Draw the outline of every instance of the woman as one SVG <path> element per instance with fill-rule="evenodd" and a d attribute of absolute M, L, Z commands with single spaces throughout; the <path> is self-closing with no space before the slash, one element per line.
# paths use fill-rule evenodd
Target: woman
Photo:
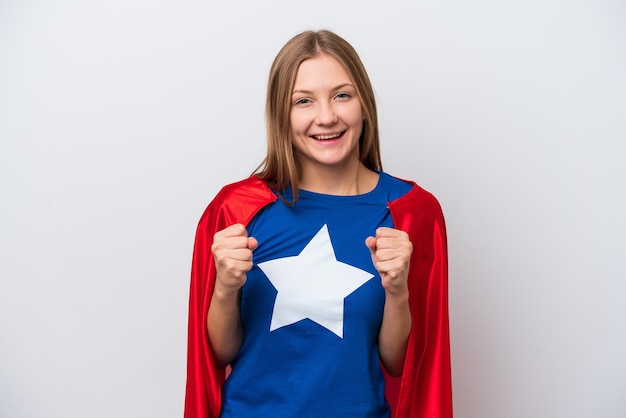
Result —
<path fill-rule="evenodd" d="M 269 151 L 263 164 L 254 176 L 224 188 L 206 209 L 197 228 L 191 279 L 186 418 L 227 417 L 452 417 L 447 298 L 447 262 L 445 225 L 437 199 L 414 183 L 397 179 L 381 171 L 376 105 L 369 78 L 356 52 L 344 39 L 329 31 L 299 33 L 281 49 L 270 70 L 266 109 Z"/>

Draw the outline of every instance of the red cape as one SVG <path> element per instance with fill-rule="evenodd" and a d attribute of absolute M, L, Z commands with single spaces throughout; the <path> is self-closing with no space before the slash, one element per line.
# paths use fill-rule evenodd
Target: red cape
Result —
<path fill-rule="evenodd" d="M 449 336 L 446 229 L 442 212 L 436 198 L 413 182 L 413 189 L 401 198 L 388 204 L 395 227 L 408 233 L 413 246 L 409 276 L 409 300 L 412 317 L 412 327 L 402 376 L 395 378 L 386 377 L 386 395 L 394 418 L 452 418 L 451 374 Z M 216 367 L 206 331 L 208 309 L 214 287 L 216 273 L 211 247 L 215 232 L 235 223 L 247 225 L 260 210 L 278 198 L 259 178 L 252 177 L 224 187 L 209 205 L 199 221 L 196 234 L 192 264 L 189 311 L 187 381 L 184 418 L 219 418 L 221 404 L 221 387 L 225 379 L 225 370 Z"/>

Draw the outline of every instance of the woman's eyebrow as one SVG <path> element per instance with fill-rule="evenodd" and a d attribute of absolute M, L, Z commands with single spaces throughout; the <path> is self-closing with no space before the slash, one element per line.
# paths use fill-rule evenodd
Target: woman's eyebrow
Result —
<path fill-rule="evenodd" d="M 334 91 L 339 90 L 345 87 L 350 87 L 354 88 L 354 86 L 350 83 L 344 83 L 342 84 L 337 86 L 330 90 Z M 313 91 L 304 89 L 297 89 L 293 91 L 292 94 L 300 93 L 307 94 L 313 94 Z"/>

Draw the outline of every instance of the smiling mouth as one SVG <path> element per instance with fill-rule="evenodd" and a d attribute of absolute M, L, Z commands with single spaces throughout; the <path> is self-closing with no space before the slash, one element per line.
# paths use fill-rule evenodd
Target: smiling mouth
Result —
<path fill-rule="evenodd" d="M 319 135 L 313 135 L 310 137 L 318 141 L 327 141 L 336 139 L 342 136 L 345 132 L 346 131 L 344 131 L 337 133 L 333 134 Z"/>

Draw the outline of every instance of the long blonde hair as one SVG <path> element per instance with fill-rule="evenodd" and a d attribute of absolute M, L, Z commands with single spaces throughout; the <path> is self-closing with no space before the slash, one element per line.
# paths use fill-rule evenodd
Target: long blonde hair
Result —
<path fill-rule="evenodd" d="M 279 193 L 291 186 L 293 195 L 292 205 L 298 199 L 298 184 L 300 169 L 290 137 L 290 116 L 292 91 L 300 64 L 304 61 L 324 53 L 336 59 L 344 68 L 353 82 L 361 104 L 364 119 L 362 132 L 359 142 L 359 151 L 360 159 L 367 168 L 374 170 L 382 170 L 380 152 L 377 111 L 373 89 L 365 68 L 356 51 L 346 40 L 328 30 L 302 32 L 288 41 L 278 53 L 271 67 L 268 83 L 266 106 L 266 119 L 268 148 L 266 158 L 255 171 L 256 175 L 266 182 L 268 186 Z"/>

